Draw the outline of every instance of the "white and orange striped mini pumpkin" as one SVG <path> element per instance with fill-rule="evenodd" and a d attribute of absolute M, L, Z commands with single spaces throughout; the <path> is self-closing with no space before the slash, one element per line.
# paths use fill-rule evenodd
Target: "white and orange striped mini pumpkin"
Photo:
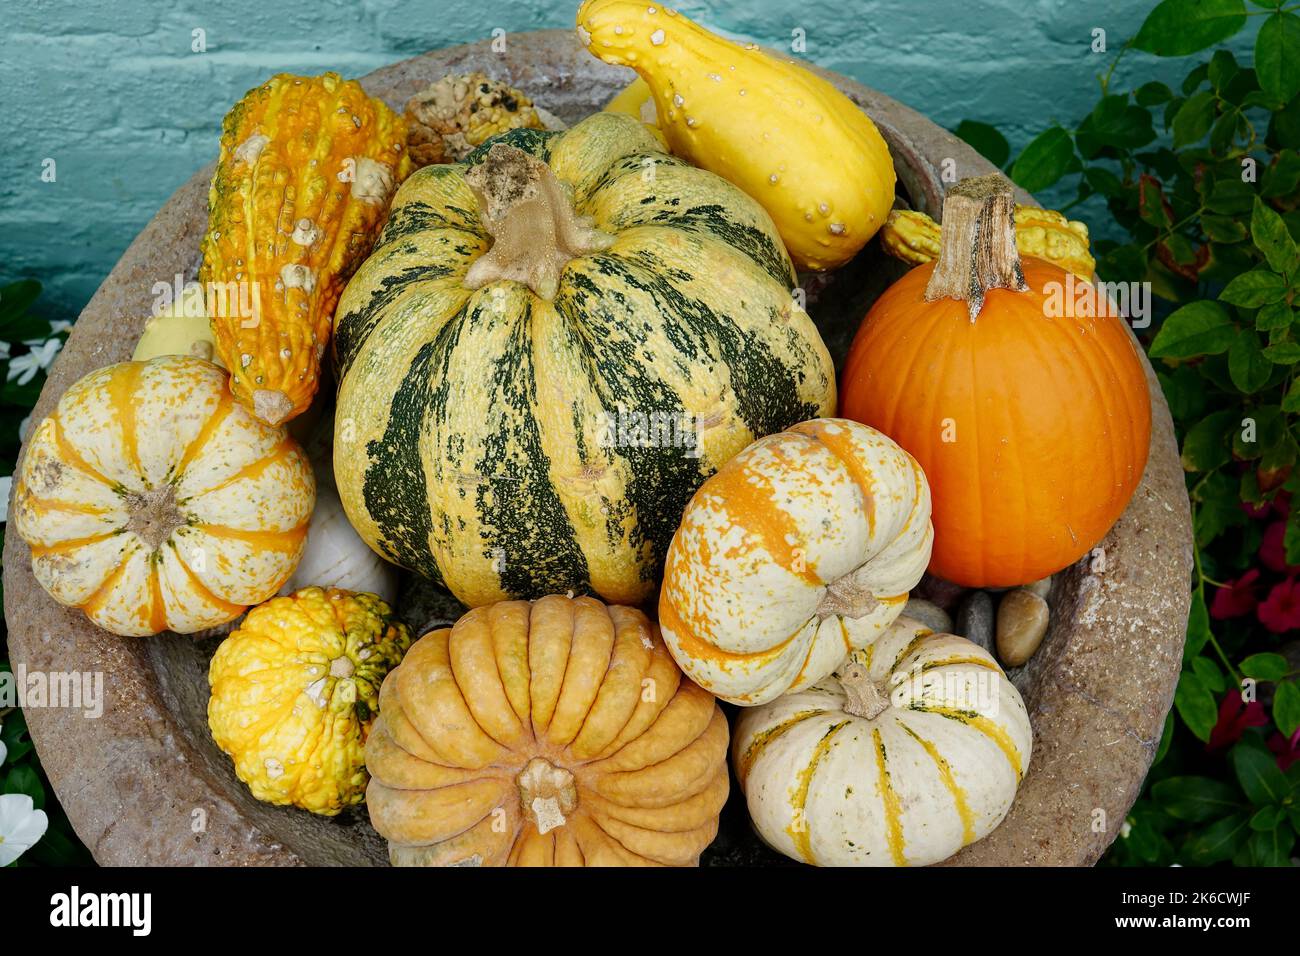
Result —
<path fill-rule="evenodd" d="M 679 666 L 693 680 L 718 697 L 744 706 L 761 704 L 825 678 L 853 651 L 879 637 L 898 615 L 929 562 L 933 537 L 928 483 L 918 463 L 887 436 L 867 426 L 841 419 L 814 419 L 754 442 L 703 484 L 688 505 L 668 551 L 658 612 L 663 636 Z"/>
<path fill-rule="evenodd" d="M 208 361 L 185 356 L 164 356 L 145 362 L 125 362 L 92 372 L 68 388 L 53 413 L 33 429 L 16 481 L 13 524 L 31 548 L 34 576 L 56 601 L 82 610 L 96 625 L 120 635 L 150 635 L 166 630 L 188 633 L 221 624 L 274 595 L 301 558 L 315 495 L 314 477 L 304 452 L 282 428 L 262 424 L 233 400 L 224 371 Z"/>
<path fill-rule="evenodd" d="M 733 765 L 756 830 L 769 846 L 796 860 L 822 866 L 913 866 L 937 863 L 992 832 L 1008 813 L 1031 757 L 1031 725 L 1020 695 L 988 653 L 963 637 L 935 633 L 904 617 L 874 644 L 853 653 L 835 675 L 810 688 L 742 712 L 734 732 Z"/>

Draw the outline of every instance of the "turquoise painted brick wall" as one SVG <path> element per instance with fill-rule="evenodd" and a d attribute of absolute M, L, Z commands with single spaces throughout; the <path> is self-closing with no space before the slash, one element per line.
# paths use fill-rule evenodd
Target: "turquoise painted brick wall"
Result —
<path fill-rule="evenodd" d="M 283 70 L 312 73 L 334 68 L 351 77 L 424 50 L 486 38 L 498 27 L 508 31 L 572 25 L 577 0 L 173 0 L 0 0 L 0 85 L 9 119 L 0 159 L 0 282 L 25 275 L 46 284 L 45 310 L 71 317 L 77 313 L 133 238 L 174 189 L 215 156 L 221 118 L 231 102 L 270 73 Z M 692 0 L 679 5 L 683 12 L 730 34 L 787 49 L 796 27 L 806 32 L 806 58 L 884 91 L 950 127 L 966 116 L 994 123 L 1019 147 L 1053 117 L 1072 123 L 1089 108 L 1097 90 L 1095 78 L 1113 56 L 1090 53 L 1093 28 L 1102 27 L 1113 49 L 1137 30 L 1153 0 L 813 0 L 809 2 Z M 1139 54 L 1125 59 L 1121 72 L 1168 79 L 1181 75 L 1174 65 Z M 207 52 L 191 52 L 193 30 L 205 30 Z M 56 161 L 54 183 L 41 180 L 48 159 Z"/>

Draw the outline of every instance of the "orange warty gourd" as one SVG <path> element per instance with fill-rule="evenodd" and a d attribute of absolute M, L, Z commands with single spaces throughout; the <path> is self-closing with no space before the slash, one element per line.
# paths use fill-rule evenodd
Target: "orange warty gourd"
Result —
<path fill-rule="evenodd" d="M 315 78 L 280 74 L 248 92 L 224 119 L 218 164 L 210 188 L 208 229 L 202 242 L 203 262 L 200 272 L 218 355 L 231 373 L 230 390 L 260 419 L 275 426 L 305 411 L 319 387 L 322 357 L 328 344 L 335 306 L 348 278 L 368 253 L 386 219 L 391 196 L 411 169 L 405 123 L 382 102 L 367 95 L 359 84 L 328 72 Z"/>
<path fill-rule="evenodd" d="M 1036 580 L 1070 565 L 1094 547 L 1123 513 L 1143 474 L 1150 440 L 1150 395 L 1139 352 L 1112 303 L 1093 286 L 1040 259 L 1020 259 L 1016 246 L 1010 185 L 997 175 L 964 181 L 950 191 L 944 205 L 940 257 L 909 272 L 879 298 L 858 330 L 843 373 L 841 414 L 886 432 L 921 463 L 931 485 L 935 537 L 930 572 L 965 586 L 1009 586 Z"/>

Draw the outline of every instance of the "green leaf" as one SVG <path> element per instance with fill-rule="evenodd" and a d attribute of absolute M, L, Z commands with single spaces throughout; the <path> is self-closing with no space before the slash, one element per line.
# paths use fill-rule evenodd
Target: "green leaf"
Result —
<path fill-rule="evenodd" d="M 1279 806 L 1269 805 L 1258 810 L 1250 820 L 1249 825 L 1253 831 L 1263 832 L 1272 830 L 1285 819 L 1285 810 Z"/>
<path fill-rule="evenodd" d="M 1220 178 L 1215 180 L 1206 204 L 1211 211 L 1229 216 L 1246 214 L 1251 210 L 1256 194 L 1252 185 L 1241 180 L 1238 175 L 1231 178 Z"/>
<path fill-rule="evenodd" d="M 1272 372 L 1272 361 L 1261 347 L 1258 334 L 1254 329 L 1244 328 L 1239 330 L 1229 350 L 1229 373 L 1236 388 L 1245 394 L 1252 394 L 1267 384 Z"/>
<path fill-rule="evenodd" d="M 1201 680 L 1202 684 L 1213 693 L 1222 694 L 1226 689 L 1226 682 L 1223 673 L 1215 663 L 1207 657 L 1198 656 L 1191 661 L 1193 670 Z"/>
<path fill-rule="evenodd" d="M 6 323 L 25 314 L 38 297 L 41 290 L 41 283 L 32 279 L 26 279 L 0 286 L 0 334 L 7 334 Z"/>
<path fill-rule="evenodd" d="M 1280 802 L 1291 792 L 1291 785 L 1277 765 L 1275 757 L 1267 750 L 1243 740 L 1232 748 L 1229 757 L 1239 784 L 1249 801 L 1256 806 Z"/>
<path fill-rule="evenodd" d="M 1195 736 L 1204 742 L 1208 742 L 1211 732 L 1217 721 L 1218 710 L 1214 697 L 1195 672 L 1183 670 L 1175 694 L 1175 706 L 1184 723 Z"/>
<path fill-rule="evenodd" d="M 1211 637 L 1210 623 L 1202 589 L 1199 588 L 1193 591 L 1183 658 L 1184 663 L 1195 660 Z"/>
<path fill-rule="evenodd" d="M 1294 835 L 1285 824 L 1280 824 L 1269 830 L 1262 832 L 1252 832 L 1248 843 L 1253 866 L 1270 867 L 1285 867 L 1290 865 L 1289 852 L 1294 842 Z"/>
<path fill-rule="evenodd" d="M 1283 301 L 1271 303 L 1260 308 L 1256 315 L 1255 327 L 1261 331 L 1269 331 L 1289 328 L 1294 320 L 1294 313 L 1292 308 Z"/>
<path fill-rule="evenodd" d="M 1184 469 L 1193 472 L 1207 472 L 1226 464 L 1231 458 L 1227 437 L 1230 430 L 1235 430 L 1240 412 L 1236 410 L 1227 410 L 1212 413 L 1190 428 L 1184 438 L 1181 459 Z"/>
<path fill-rule="evenodd" d="M 1166 716 L 1160 742 L 1157 749 L 1153 762 L 1153 766 L 1158 765 L 1165 757 L 1169 751 L 1172 740 L 1175 727 L 1174 713 L 1170 712 Z"/>
<path fill-rule="evenodd" d="M 1279 365 L 1293 365 L 1300 361 L 1300 344 L 1289 341 L 1270 345 L 1263 350 L 1263 354 L 1268 362 Z"/>
<path fill-rule="evenodd" d="M 1173 134 L 1173 144 L 1176 149 L 1199 141 L 1210 130 L 1216 115 L 1216 95 L 1211 91 L 1206 90 L 1194 94 L 1185 101 L 1173 118 L 1172 124 Z"/>
<path fill-rule="evenodd" d="M 1263 681 L 1276 681 L 1282 678 L 1288 671 L 1288 662 L 1283 655 L 1269 652 L 1253 654 L 1242 660 L 1238 666 L 1240 671 L 1246 676 Z"/>
<path fill-rule="evenodd" d="M 1293 680 L 1288 680 L 1278 685 L 1273 702 L 1272 717 L 1282 734 L 1288 738 L 1293 735 L 1300 726 L 1300 684 Z"/>
<path fill-rule="evenodd" d="M 1197 419 L 1205 413 L 1208 402 L 1204 381 L 1193 366 L 1183 364 L 1171 369 L 1158 369 L 1157 375 L 1175 421 L 1182 422 Z"/>
<path fill-rule="evenodd" d="M 1055 183 L 1076 164 L 1073 142 L 1068 132 L 1060 126 L 1053 126 L 1040 134 L 1026 146 L 1012 166 L 1011 176 L 1015 183 L 1031 193 L 1045 189 Z"/>
<path fill-rule="evenodd" d="M 1241 798 L 1236 788 L 1220 780 L 1197 776 L 1169 777 L 1154 784 L 1151 789 L 1151 796 L 1164 811 L 1175 818 L 1190 822 L 1202 822 L 1224 815 L 1240 808 Z"/>
<path fill-rule="evenodd" d="M 1236 335 L 1236 330 L 1226 310 L 1215 302 L 1201 300 L 1182 307 L 1169 315 L 1162 324 L 1149 350 L 1152 358 L 1188 358 L 1203 355 L 1221 354 L 1230 347 Z"/>
<path fill-rule="evenodd" d="M 1265 171 L 1261 185 L 1260 195 L 1269 198 L 1289 196 L 1300 184 L 1300 154 L 1294 150 L 1286 149 L 1277 154 L 1276 159 Z"/>
<path fill-rule="evenodd" d="M 1121 149 L 1137 149 L 1153 141 L 1156 135 L 1152 125 L 1151 114 L 1142 107 L 1130 104 L 1126 95 L 1104 95 L 1089 116 L 1088 134 L 1101 144 Z"/>
<path fill-rule="evenodd" d="M 952 132 L 996 166 L 1002 168 L 1010 157 L 1010 145 L 1004 136 L 994 126 L 981 122 L 964 118 Z"/>
<path fill-rule="evenodd" d="M 1214 52 L 1208 66 L 1208 79 L 1216 91 L 1222 92 L 1226 89 L 1241 70 L 1235 57 L 1229 49 L 1219 49 Z"/>
<path fill-rule="evenodd" d="M 1285 436 L 1285 423 L 1279 406 L 1269 405 L 1260 405 L 1252 408 L 1239 411 L 1238 427 L 1233 429 L 1232 438 L 1232 454 L 1240 460 L 1248 461 L 1260 458 L 1266 449 L 1271 448 Z"/>
<path fill-rule="evenodd" d="M 1206 865 L 1231 859 L 1238 849 L 1245 844 L 1251 833 L 1248 826 L 1249 818 L 1245 813 L 1233 813 L 1211 824 L 1204 829 L 1193 834 L 1184 845 L 1183 851 L 1188 862 L 1197 865 Z"/>
<path fill-rule="evenodd" d="M 1255 200 L 1251 218 L 1251 233 L 1254 244 L 1264 255 L 1270 266 L 1275 273 L 1288 274 L 1294 269 L 1297 251 L 1295 242 L 1291 236 L 1282 217 L 1257 197 Z"/>
<path fill-rule="evenodd" d="M 1208 77 L 1209 63 L 1201 63 L 1190 71 L 1184 79 L 1180 87 L 1181 91 L 1184 95 L 1191 95 Z"/>
<path fill-rule="evenodd" d="M 1243 0 L 1162 0 L 1148 16 L 1133 41 L 1135 48 L 1160 56 L 1183 56 L 1203 50 L 1220 43 L 1238 32 L 1247 23 Z"/>
<path fill-rule="evenodd" d="M 1239 242 L 1247 238 L 1248 232 L 1244 224 L 1234 218 L 1208 213 L 1201 217 L 1201 225 L 1207 237 L 1216 242 L 1229 243 Z"/>
<path fill-rule="evenodd" d="M 1164 103 L 1172 99 L 1174 95 L 1172 90 L 1165 84 L 1157 81 L 1151 81 L 1140 86 L 1135 92 L 1135 98 L 1137 103 L 1142 106 L 1149 107 Z"/>
<path fill-rule="evenodd" d="M 1292 510 L 1288 516 L 1283 538 L 1284 556 L 1288 565 L 1300 565 L 1300 508 Z"/>
<path fill-rule="evenodd" d="M 36 809 L 43 808 L 45 800 L 45 792 L 37 773 L 30 763 L 21 763 L 10 768 L 4 780 L 3 792 L 7 794 L 25 794 L 31 797 Z"/>
<path fill-rule="evenodd" d="M 1162 231 L 1170 225 L 1169 215 L 1166 209 L 1162 185 L 1153 177 L 1145 174 L 1140 177 L 1138 186 L 1139 196 L 1139 215 L 1142 220 Z"/>
<path fill-rule="evenodd" d="M 1286 284 L 1282 277 L 1268 269 L 1260 267 L 1239 275 L 1230 281 L 1220 294 L 1218 299 L 1245 308 L 1255 308 L 1282 300 L 1286 293 Z"/>
<path fill-rule="evenodd" d="M 1278 12 L 1265 20 L 1258 33 L 1255 46 L 1255 65 L 1261 89 L 1276 98 L 1278 102 L 1286 102 L 1300 92 L 1300 18 L 1291 13 Z"/>

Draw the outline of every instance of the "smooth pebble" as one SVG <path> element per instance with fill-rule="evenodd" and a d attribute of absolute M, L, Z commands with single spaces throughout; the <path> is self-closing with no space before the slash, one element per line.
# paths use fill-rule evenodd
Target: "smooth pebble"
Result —
<path fill-rule="evenodd" d="M 1029 660 L 1041 644 L 1048 627 L 1049 613 L 1047 602 L 1040 596 L 1025 588 L 1019 588 L 1005 593 L 997 608 L 996 643 L 999 658 L 1004 664 L 1012 667 L 1021 665 Z"/>
<path fill-rule="evenodd" d="M 908 617 L 924 625 L 936 633 L 943 634 L 953 633 L 953 621 L 948 613 L 930 601 L 920 598 L 909 598 L 902 613 L 903 617 Z"/>
<path fill-rule="evenodd" d="M 959 606 L 956 621 L 957 633 L 988 651 L 993 651 L 994 611 L 992 599 L 986 591 L 977 590 L 969 593 Z"/>

